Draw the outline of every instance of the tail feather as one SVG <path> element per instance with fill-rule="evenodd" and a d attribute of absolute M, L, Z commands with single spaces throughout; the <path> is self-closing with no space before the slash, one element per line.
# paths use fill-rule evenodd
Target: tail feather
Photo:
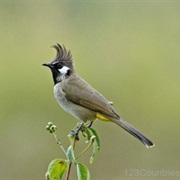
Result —
<path fill-rule="evenodd" d="M 125 121 L 121 119 L 117 119 L 119 120 L 115 120 L 114 122 L 128 132 L 143 143 L 147 148 L 150 148 L 154 146 L 154 143 L 146 137 L 132 126 Z"/>

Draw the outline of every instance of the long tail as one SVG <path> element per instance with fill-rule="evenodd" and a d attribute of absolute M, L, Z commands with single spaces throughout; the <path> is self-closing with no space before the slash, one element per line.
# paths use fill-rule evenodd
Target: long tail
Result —
<path fill-rule="evenodd" d="M 142 134 L 132 126 L 125 121 L 121 119 L 115 119 L 114 122 L 128 132 L 143 143 L 147 148 L 149 148 L 154 146 L 154 143 Z"/>

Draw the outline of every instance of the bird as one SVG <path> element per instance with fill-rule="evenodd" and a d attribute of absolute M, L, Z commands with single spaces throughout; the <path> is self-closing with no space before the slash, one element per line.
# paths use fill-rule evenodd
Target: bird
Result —
<path fill-rule="evenodd" d="M 112 122 L 116 124 L 122 128 L 136 138 L 141 142 L 148 148 L 153 147 L 154 143 L 148 138 L 120 117 L 112 105 L 112 103 L 107 100 L 103 95 L 96 90 L 78 75 L 75 71 L 71 51 L 66 49 L 64 45 L 57 44 L 51 46 L 56 49 L 56 56 L 51 62 L 42 64 L 43 66 L 47 66 L 51 70 L 54 83 L 54 94 L 55 98 L 61 107 L 68 113 L 72 115 L 76 118 L 85 123 L 88 122 L 94 122 L 94 120 L 99 120 L 107 122 Z"/>

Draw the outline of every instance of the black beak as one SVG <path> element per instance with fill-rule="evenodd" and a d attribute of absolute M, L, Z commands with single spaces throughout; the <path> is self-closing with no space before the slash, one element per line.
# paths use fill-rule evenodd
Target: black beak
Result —
<path fill-rule="evenodd" d="M 46 66 L 50 68 L 53 66 L 49 63 L 44 63 L 41 65 Z"/>

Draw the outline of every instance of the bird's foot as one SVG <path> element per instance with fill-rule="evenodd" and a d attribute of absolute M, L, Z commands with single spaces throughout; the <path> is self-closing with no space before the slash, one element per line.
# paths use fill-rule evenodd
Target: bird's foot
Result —
<path fill-rule="evenodd" d="M 74 130 L 71 130 L 71 134 L 72 134 L 78 142 L 79 138 L 79 132 L 81 131 L 84 124 L 85 123 L 81 123 L 79 124 L 78 124 L 77 128 L 74 132 Z"/>
<path fill-rule="evenodd" d="M 88 123 L 86 127 L 89 128 L 92 126 L 93 122 L 92 120 L 90 123 Z"/>

